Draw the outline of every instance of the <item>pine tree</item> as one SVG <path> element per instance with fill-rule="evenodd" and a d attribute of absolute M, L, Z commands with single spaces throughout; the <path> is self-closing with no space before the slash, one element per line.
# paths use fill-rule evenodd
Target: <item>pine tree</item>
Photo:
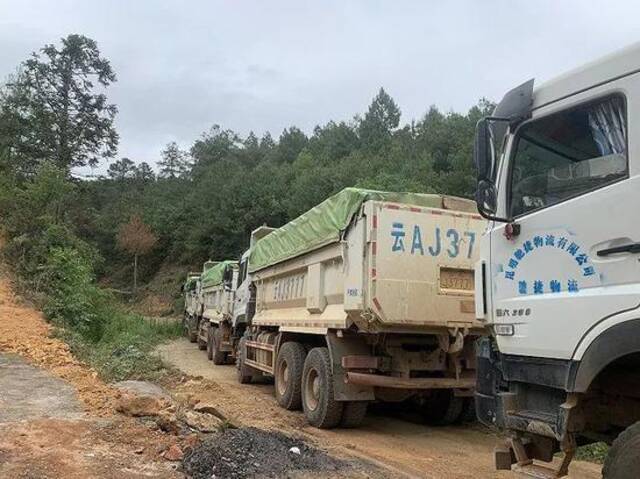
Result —
<path fill-rule="evenodd" d="M 70 35 L 61 40 L 61 46 L 47 45 L 22 64 L 17 73 L 6 86 L 2 94 L 2 115 L 10 130 L 8 145 L 12 159 L 22 174 L 32 175 L 42 162 L 48 161 L 68 171 L 74 167 L 89 165 L 94 166 L 102 159 L 115 156 L 119 137 L 112 123 L 117 112 L 115 105 L 109 104 L 102 90 L 117 80 L 108 60 L 101 57 L 96 41 L 81 35 Z"/>

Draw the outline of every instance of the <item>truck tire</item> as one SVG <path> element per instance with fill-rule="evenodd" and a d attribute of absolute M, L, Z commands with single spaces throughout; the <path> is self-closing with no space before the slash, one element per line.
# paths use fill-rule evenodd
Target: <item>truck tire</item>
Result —
<path fill-rule="evenodd" d="M 208 328 L 207 341 L 207 356 L 208 360 L 212 360 L 213 358 L 213 328 L 210 323 Z"/>
<path fill-rule="evenodd" d="M 275 374 L 275 393 L 278 404 L 282 407 L 288 410 L 299 410 L 302 406 L 301 388 L 302 376 L 306 354 L 306 350 L 302 344 L 295 342 L 286 342 L 280 347 L 276 361 Z"/>
<path fill-rule="evenodd" d="M 240 384 L 247 384 L 251 382 L 253 377 L 252 372 L 249 367 L 245 365 L 245 346 L 246 338 L 242 337 L 238 344 L 236 369 L 237 367 L 237 379 Z"/>
<path fill-rule="evenodd" d="M 213 328 L 212 358 L 214 365 L 221 365 L 225 364 L 226 360 L 226 353 L 220 350 L 220 346 L 222 339 L 222 332 L 220 327 L 214 326 Z"/>
<path fill-rule="evenodd" d="M 368 401 L 348 401 L 343 403 L 343 412 L 339 427 L 348 428 L 355 428 L 361 425 L 366 415 L 368 406 Z"/>
<path fill-rule="evenodd" d="M 460 417 L 459 422 L 464 423 L 473 423 L 477 421 L 477 417 L 475 407 L 475 402 L 473 398 L 464 398 L 463 410 Z"/>
<path fill-rule="evenodd" d="M 197 340 L 197 329 L 192 327 L 192 322 L 193 324 L 192 318 L 187 319 L 187 324 L 188 338 L 191 343 L 195 343 Z"/>
<path fill-rule="evenodd" d="M 184 314 L 182 320 L 182 332 L 184 336 L 184 337 L 188 338 L 189 337 L 188 318 L 186 314 Z"/>
<path fill-rule="evenodd" d="M 327 347 L 315 347 L 309 352 L 304 363 L 302 382 L 302 403 L 305 416 L 310 424 L 318 428 L 325 429 L 336 427 L 341 421 L 343 410 L 343 403 L 335 400 L 334 395 L 334 386 L 330 355 Z"/>
<path fill-rule="evenodd" d="M 613 442 L 605 460 L 602 471 L 603 479 L 634 479 L 640 477 L 640 456 L 637 451 L 640 451 L 640 422 L 636 422 L 623 431 Z"/>
<path fill-rule="evenodd" d="M 199 328 L 197 336 L 198 349 L 202 351 L 207 349 L 207 341 L 203 341 L 200 337 L 200 328 Z"/>
<path fill-rule="evenodd" d="M 451 425 L 461 420 L 463 414 L 464 402 L 465 398 L 454 396 L 453 391 L 449 390 L 435 390 L 430 397 L 425 400 L 422 411 L 426 422 L 431 425 L 440 426 Z"/>

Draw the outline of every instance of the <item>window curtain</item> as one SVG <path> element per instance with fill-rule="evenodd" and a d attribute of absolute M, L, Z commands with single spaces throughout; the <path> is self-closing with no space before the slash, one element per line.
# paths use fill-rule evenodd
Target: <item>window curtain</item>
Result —
<path fill-rule="evenodd" d="M 588 115 L 589 126 L 592 131 L 593 137 L 597 144 L 600 150 L 601 156 L 605 156 L 615 154 L 624 154 L 626 150 L 626 129 L 625 108 L 623 100 L 618 97 L 613 97 L 590 108 Z"/>

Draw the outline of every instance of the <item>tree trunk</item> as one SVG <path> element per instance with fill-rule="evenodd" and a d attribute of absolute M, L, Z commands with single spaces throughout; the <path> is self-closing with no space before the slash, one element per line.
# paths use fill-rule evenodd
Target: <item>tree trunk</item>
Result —
<path fill-rule="evenodd" d="M 138 254 L 134 254 L 134 264 L 133 285 L 133 294 L 134 298 L 136 296 L 137 288 L 137 278 L 138 258 Z"/>

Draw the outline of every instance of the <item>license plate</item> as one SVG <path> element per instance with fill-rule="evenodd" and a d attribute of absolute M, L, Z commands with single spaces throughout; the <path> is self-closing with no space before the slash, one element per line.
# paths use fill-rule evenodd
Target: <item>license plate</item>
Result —
<path fill-rule="evenodd" d="M 474 274 L 473 270 L 454 268 L 448 268 L 444 267 L 440 269 L 440 292 L 444 294 L 472 294 L 474 289 Z"/>

